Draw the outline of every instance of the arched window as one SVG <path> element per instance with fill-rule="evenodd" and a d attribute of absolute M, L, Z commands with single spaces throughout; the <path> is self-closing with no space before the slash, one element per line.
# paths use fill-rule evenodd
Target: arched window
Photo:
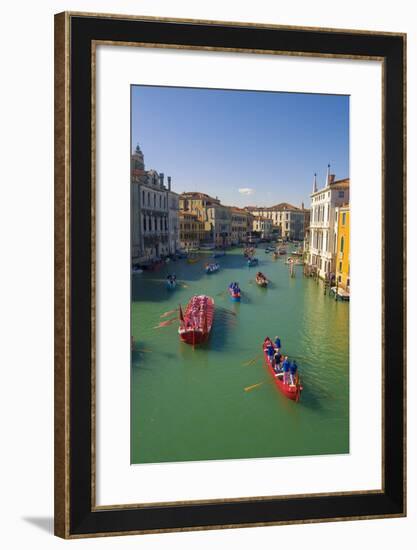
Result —
<path fill-rule="evenodd" d="M 144 216 L 143 223 L 144 232 L 146 232 L 147 228 L 146 220 L 146 216 L 145 218 Z"/>
<path fill-rule="evenodd" d="M 340 248 L 340 252 L 343 253 L 344 249 L 344 236 L 341 237 Z"/>

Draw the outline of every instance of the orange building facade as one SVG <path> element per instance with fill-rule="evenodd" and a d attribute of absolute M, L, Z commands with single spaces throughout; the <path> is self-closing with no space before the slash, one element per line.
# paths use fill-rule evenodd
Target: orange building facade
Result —
<path fill-rule="evenodd" d="M 337 238 L 336 263 L 336 285 L 349 293 L 350 287 L 350 209 L 349 205 L 345 205 L 336 208 Z"/>

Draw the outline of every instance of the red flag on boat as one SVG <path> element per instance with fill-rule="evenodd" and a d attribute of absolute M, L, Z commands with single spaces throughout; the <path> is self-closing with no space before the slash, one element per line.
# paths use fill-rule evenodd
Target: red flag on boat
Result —
<path fill-rule="evenodd" d="M 179 318 L 182 324 L 183 322 L 184 324 L 184 318 L 182 308 L 180 303 L 179 308 Z"/>

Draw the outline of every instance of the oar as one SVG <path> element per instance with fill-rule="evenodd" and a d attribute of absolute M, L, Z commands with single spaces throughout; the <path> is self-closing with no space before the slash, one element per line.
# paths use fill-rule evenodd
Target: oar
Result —
<path fill-rule="evenodd" d="M 177 321 L 177 318 L 175 318 L 173 319 L 159 323 L 157 326 L 153 327 L 155 329 L 164 327 L 168 326 Z"/>
<path fill-rule="evenodd" d="M 177 312 L 178 312 L 178 308 L 171 310 L 164 313 L 160 315 L 161 318 L 170 316 L 171 315 Z"/>
<path fill-rule="evenodd" d="M 262 381 L 262 382 L 255 384 L 252 385 L 244 388 L 244 391 L 247 392 L 248 392 L 258 387 L 259 387 L 265 383 L 265 381 Z"/>
<path fill-rule="evenodd" d="M 258 354 L 258 355 L 244 363 L 243 364 L 244 366 L 248 366 L 252 364 L 258 360 L 261 356 L 261 354 Z"/>
<path fill-rule="evenodd" d="M 219 313 L 228 313 L 228 314 L 236 316 L 236 312 L 233 311 L 226 308 L 219 308 Z"/>

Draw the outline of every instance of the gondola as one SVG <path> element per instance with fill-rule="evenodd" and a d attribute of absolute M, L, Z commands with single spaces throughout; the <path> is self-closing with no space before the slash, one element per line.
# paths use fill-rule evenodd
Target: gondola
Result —
<path fill-rule="evenodd" d="M 283 395 L 292 400 L 298 402 L 300 398 L 303 388 L 298 374 L 297 372 L 295 384 L 289 384 L 284 383 L 283 373 L 276 373 L 270 361 L 267 351 L 268 345 L 273 344 L 268 336 L 264 341 L 262 346 L 264 357 L 265 363 L 270 373 L 273 377 L 276 387 L 280 390 Z"/>

